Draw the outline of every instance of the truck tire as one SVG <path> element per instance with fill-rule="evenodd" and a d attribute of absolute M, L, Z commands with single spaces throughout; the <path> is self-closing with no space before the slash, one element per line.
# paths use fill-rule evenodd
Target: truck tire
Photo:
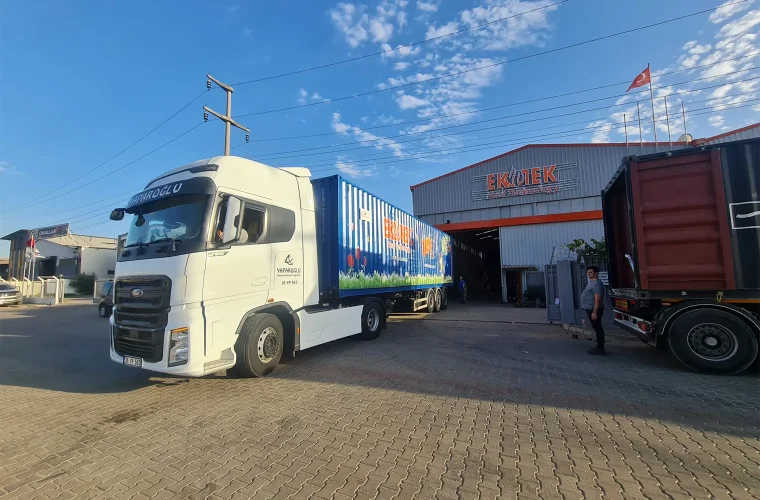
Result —
<path fill-rule="evenodd" d="M 442 293 L 440 288 L 439 288 L 435 290 L 435 299 L 434 312 L 440 312 L 440 311 L 442 307 Z"/>
<path fill-rule="evenodd" d="M 446 310 L 448 306 L 448 302 L 449 298 L 448 297 L 448 293 L 446 288 L 442 288 L 441 291 L 441 305 L 440 309 L 442 310 Z"/>
<path fill-rule="evenodd" d="M 379 301 L 375 300 L 371 300 L 365 304 L 362 312 L 361 321 L 362 330 L 359 336 L 362 340 L 373 340 L 378 337 L 383 326 L 385 315 L 385 309 Z"/>
<path fill-rule="evenodd" d="M 750 327 L 739 318 L 727 312 L 713 309 L 700 309 L 687 312 L 676 318 L 668 331 L 668 344 L 673 355 L 683 364 L 697 371 L 720 374 L 737 374 L 748 368 L 756 359 L 758 351 L 758 339 Z"/>
<path fill-rule="evenodd" d="M 276 316 L 269 314 L 256 314 L 246 320 L 236 341 L 235 348 L 237 359 L 234 371 L 245 377 L 261 377 L 265 376 L 273 371 L 282 357 L 284 341 L 283 328 L 281 322 Z"/>
<path fill-rule="evenodd" d="M 427 292 L 427 312 L 431 314 L 435 312 L 435 306 L 436 296 L 435 289 L 429 289 Z"/>

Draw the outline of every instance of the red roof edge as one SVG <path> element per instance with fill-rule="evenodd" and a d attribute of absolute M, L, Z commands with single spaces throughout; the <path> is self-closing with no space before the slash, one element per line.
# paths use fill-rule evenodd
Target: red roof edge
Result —
<path fill-rule="evenodd" d="M 565 144 L 560 143 L 556 144 L 530 144 L 522 146 L 518 148 L 478 162 L 474 164 L 452 171 L 431 179 L 422 182 L 415 185 L 410 186 L 411 191 L 418 187 L 461 172 L 478 166 L 490 161 L 517 153 L 528 148 L 547 147 L 615 147 L 626 146 L 626 143 L 567 143 Z M 666 146 L 670 144 L 669 142 L 644 142 L 643 146 Z M 638 146 L 639 143 L 629 142 L 628 146 Z M 686 143 L 680 142 L 672 142 L 678 145 Z"/>
<path fill-rule="evenodd" d="M 760 127 L 760 122 L 758 122 L 738 129 L 719 134 L 715 136 L 703 139 L 696 139 L 691 143 L 695 145 L 700 145 L 712 141 L 717 140 L 730 135 L 739 133 L 747 131 L 756 128 Z"/>

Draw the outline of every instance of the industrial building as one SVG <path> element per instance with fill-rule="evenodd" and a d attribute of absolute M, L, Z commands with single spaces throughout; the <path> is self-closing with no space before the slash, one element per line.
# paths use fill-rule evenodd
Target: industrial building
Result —
<path fill-rule="evenodd" d="M 627 144 L 622 143 L 578 144 L 531 144 L 412 186 L 413 210 L 415 216 L 451 234 L 456 242 L 454 260 L 455 279 L 463 275 L 473 293 L 490 294 L 504 302 L 522 301 L 527 271 L 543 271 L 546 265 L 561 259 L 574 258 L 564 246 L 578 238 L 587 241 L 604 239 L 601 205 L 601 192 L 627 155 L 648 154 L 686 147 L 687 143 Z M 760 123 L 711 138 L 691 141 L 691 146 L 760 137 Z"/>
<path fill-rule="evenodd" d="M 20 230 L 5 236 L 1 239 L 10 240 L 9 269 L 8 274 L 10 278 L 22 279 L 24 276 L 25 262 L 29 265 L 29 258 L 25 256 L 27 244 L 32 235 L 36 234 L 36 248 L 38 255 L 35 259 L 35 269 L 34 276 L 51 276 L 72 278 L 80 274 L 94 274 L 97 279 L 108 279 L 114 276 L 117 254 L 117 240 L 113 238 L 72 234 L 68 232 L 68 225 L 64 225 L 66 230 L 59 233 L 52 233 L 48 236 L 39 230 Z"/>

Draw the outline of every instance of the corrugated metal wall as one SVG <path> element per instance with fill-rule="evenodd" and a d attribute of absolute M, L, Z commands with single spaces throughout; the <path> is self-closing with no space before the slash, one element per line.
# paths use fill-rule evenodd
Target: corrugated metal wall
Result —
<path fill-rule="evenodd" d="M 754 128 L 740 132 L 730 134 L 711 141 L 706 141 L 704 144 L 708 145 L 740 140 L 752 139 L 760 137 L 760 126 L 754 127 Z"/>
<path fill-rule="evenodd" d="M 539 271 L 544 271 L 544 266 L 550 263 L 553 249 L 556 248 L 555 263 L 568 257 L 562 245 L 569 243 L 576 239 L 583 239 L 587 241 L 594 239 L 601 240 L 605 237 L 601 219 L 591 221 L 580 221 L 557 223 L 501 227 L 499 231 L 501 262 L 502 266 L 519 267 L 535 266 Z"/>
<path fill-rule="evenodd" d="M 632 143 L 627 150 L 625 145 L 592 145 L 532 146 L 486 162 L 477 166 L 419 186 L 413 190 L 413 206 L 415 215 L 435 224 L 473 220 L 482 220 L 599 209 L 597 202 L 583 198 L 598 198 L 603 188 L 620 165 L 623 157 L 629 154 L 641 154 L 641 147 Z M 536 194 L 495 199 L 477 199 L 483 190 L 484 176 L 516 169 L 528 169 L 556 164 L 578 164 L 561 171 L 559 180 L 566 183 L 567 188 L 553 194 Z M 643 154 L 655 153 L 655 146 L 644 146 Z M 434 214 L 440 215 L 433 220 L 423 216 Z M 577 178 L 577 187 L 573 182 Z"/>

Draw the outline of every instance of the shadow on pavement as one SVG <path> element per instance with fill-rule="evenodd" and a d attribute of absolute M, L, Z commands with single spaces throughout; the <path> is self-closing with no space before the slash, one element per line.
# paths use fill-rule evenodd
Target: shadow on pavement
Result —
<path fill-rule="evenodd" d="M 23 307 L 0 311 L 0 385 L 28 387 L 72 393 L 108 393 L 129 391 L 159 383 L 150 372 L 132 369 L 115 364 L 109 358 L 108 320 L 98 317 L 96 308 L 92 305 L 65 305 L 46 307 Z"/>

